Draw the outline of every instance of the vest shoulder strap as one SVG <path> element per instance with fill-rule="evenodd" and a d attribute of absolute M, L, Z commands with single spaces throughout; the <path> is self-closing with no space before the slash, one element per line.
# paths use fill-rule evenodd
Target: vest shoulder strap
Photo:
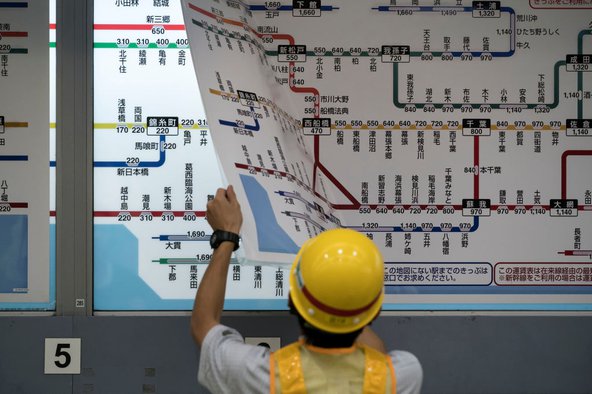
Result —
<path fill-rule="evenodd" d="M 366 394 L 382 394 L 387 392 L 387 376 L 391 373 L 391 391 L 395 394 L 396 378 L 392 370 L 389 371 L 390 364 L 388 358 L 390 357 L 374 349 L 367 346 L 363 346 L 365 357 L 365 366 L 363 392 Z"/>
<path fill-rule="evenodd" d="M 306 393 L 306 389 L 304 379 L 301 362 L 300 351 L 300 343 L 296 342 L 277 350 L 277 351 L 273 353 L 273 357 L 277 363 L 281 389 L 283 394 L 301 394 Z M 271 392 L 275 392 L 275 387 L 273 387 Z"/>

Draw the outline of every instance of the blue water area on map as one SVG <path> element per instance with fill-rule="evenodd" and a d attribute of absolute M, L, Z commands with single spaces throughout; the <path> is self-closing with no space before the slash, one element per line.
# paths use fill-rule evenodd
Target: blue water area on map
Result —
<path fill-rule="evenodd" d="M 191 309 L 191 304 L 189 300 L 163 300 L 140 278 L 138 263 L 138 240 L 126 227 L 119 225 L 94 225 L 94 306 L 96 310 L 153 310 L 157 309 L 168 310 Z"/>
<path fill-rule="evenodd" d="M 113 225 L 94 225 L 94 232 L 94 306 L 95 310 L 107 311 L 128 310 L 191 310 L 193 306 L 193 299 L 163 299 L 142 280 L 139 275 L 138 239 L 123 225 L 115 224 Z M 224 303 L 224 310 L 278 310 L 287 309 L 286 299 L 275 299 L 271 300 L 263 299 L 226 299 Z"/>
<path fill-rule="evenodd" d="M 291 238 L 280 226 L 276 219 L 272 206 L 267 193 L 258 181 L 254 177 L 245 175 L 239 175 L 246 193 L 255 220 L 257 233 L 259 251 L 266 252 L 297 254 L 299 249 L 298 245 Z"/>
<path fill-rule="evenodd" d="M 28 286 L 28 215 L 2 215 L 0 218 L 0 293 L 25 293 Z"/>

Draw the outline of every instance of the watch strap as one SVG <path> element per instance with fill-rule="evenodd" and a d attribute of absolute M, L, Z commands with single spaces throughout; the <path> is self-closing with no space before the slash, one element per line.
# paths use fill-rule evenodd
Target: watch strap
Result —
<path fill-rule="evenodd" d="M 222 230 L 215 230 L 212 234 L 210 238 L 210 246 L 214 249 L 218 248 L 222 242 L 229 241 L 234 243 L 234 247 L 233 251 L 235 251 L 239 248 L 239 244 L 240 238 L 238 234 Z"/>

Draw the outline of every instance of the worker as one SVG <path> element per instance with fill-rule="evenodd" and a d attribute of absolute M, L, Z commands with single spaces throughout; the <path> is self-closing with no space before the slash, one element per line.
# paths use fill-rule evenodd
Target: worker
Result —
<path fill-rule="evenodd" d="M 368 327 L 380 312 L 383 296 L 384 264 L 380 252 L 371 240 L 356 231 L 345 229 L 327 230 L 306 242 L 300 250 L 291 268 L 289 300 L 290 311 L 297 315 L 302 334 L 301 340 L 272 353 L 265 347 L 245 344 L 241 335 L 234 329 L 220 324 L 231 253 L 239 247 L 239 235 L 242 223 L 242 212 L 233 187 L 218 189 L 214 199 L 207 203 L 207 220 L 213 230 L 210 242 L 214 250 L 197 292 L 191 319 L 192 334 L 200 350 L 198 381 L 213 393 L 247 394 L 254 393 L 420 393 L 423 375 L 421 365 L 414 355 L 405 351 L 385 352 L 384 342 Z"/>

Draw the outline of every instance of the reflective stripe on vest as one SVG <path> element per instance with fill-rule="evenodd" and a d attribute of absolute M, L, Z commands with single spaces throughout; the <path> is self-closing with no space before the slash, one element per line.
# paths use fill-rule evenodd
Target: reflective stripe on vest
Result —
<path fill-rule="evenodd" d="M 366 346 L 363 347 L 365 354 L 365 369 L 364 378 L 363 393 L 374 394 L 381 394 L 386 392 L 387 371 L 387 364 L 385 359 L 385 355 L 372 348 Z"/>
<path fill-rule="evenodd" d="M 276 358 L 279 375 L 282 394 L 301 394 L 306 393 L 306 389 L 304 379 L 301 362 L 300 351 L 300 343 L 297 342 L 280 349 L 272 354 L 271 361 L 273 364 L 273 358 Z M 270 381 L 271 392 L 275 393 L 275 383 L 272 378 Z M 274 383 L 272 387 L 271 383 Z"/>
<path fill-rule="evenodd" d="M 270 393 L 276 394 L 275 373 L 275 369 L 277 365 L 281 391 L 282 394 L 302 394 L 306 393 L 306 389 L 301 359 L 301 343 L 297 342 L 280 349 L 270 355 Z M 391 378 L 391 392 L 396 394 L 396 378 L 390 357 L 370 347 L 363 346 L 364 354 L 364 371 L 363 394 L 382 394 L 387 392 L 387 376 L 390 372 Z"/>

